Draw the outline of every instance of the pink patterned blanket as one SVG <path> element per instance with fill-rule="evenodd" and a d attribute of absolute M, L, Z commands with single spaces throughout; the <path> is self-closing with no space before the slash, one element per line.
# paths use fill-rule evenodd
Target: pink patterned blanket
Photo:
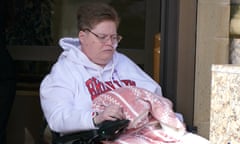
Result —
<path fill-rule="evenodd" d="M 157 95 L 151 92 L 141 88 L 133 87 L 123 87 L 103 94 L 94 99 L 93 104 L 93 109 L 99 112 L 103 111 L 105 107 L 111 104 L 116 104 L 123 108 L 126 119 L 129 119 L 131 121 L 125 133 L 121 135 L 121 137 L 113 142 L 105 142 L 105 144 L 143 144 L 170 144 L 168 143 L 177 144 L 187 144 L 186 138 L 187 133 L 185 129 L 185 125 L 177 118 L 172 108 L 172 102 L 162 96 Z M 201 143 L 202 144 L 208 143 L 208 141 L 201 137 L 193 134 L 192 133 L 190 137 L 189 134 L 187 139 L 191 144 L 192 142 L 196 143 L 197 138 L 202 140 Z M 190 138 L 195 139 L 191 142 Z"/>

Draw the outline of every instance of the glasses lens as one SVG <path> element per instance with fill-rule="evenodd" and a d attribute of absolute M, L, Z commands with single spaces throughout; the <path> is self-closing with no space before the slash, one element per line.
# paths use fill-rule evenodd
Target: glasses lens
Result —
<path fill-rule="evenodd" d="M 111 41 L 115 44 L 120 42 L 122 38 L 122 36 L 118 35 L 111 35 L 101 34 L 97 34 L 88 29 L 85 29 L 88 31 L 92 34 L 99 39 L 100 42 L 105 43 L 110 39 L 111 39 Z"/>

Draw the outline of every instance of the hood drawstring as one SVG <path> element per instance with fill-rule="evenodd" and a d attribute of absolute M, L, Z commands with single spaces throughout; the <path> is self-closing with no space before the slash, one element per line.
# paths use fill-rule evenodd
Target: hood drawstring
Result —
<path fill-rule="evenodd" d="M 98 71 L 98 76 L 100 79 L 97 78 L 98 80 L 102 82 L 104 86 L 108 87 L 109 89 L 113 90 L 113 88 L 105 83 L 102 76 L 102 72 L 100 71 Z"/>
<path fill-rule="evenodd" d="M 117 70 L 114 69 L 114 66 L 112 66 L 110 75 L 109 79 L 112 84 L 115 88 L 123 87 L 125 86 L 123 82 L 120 80 Z M 105 81 L 103 77 L 102 72 L 101 70 L 98 70 L 97 74 L 98 73 L 97 77 L 94 78 L 98 79 L 101 83 L 102 82 L 103 85 L 112 90 L 114 90 L 114 88 L 105 83 Z M 119 84 L 116 84 L 116 80 L 118 83 Z M 87 68 L 86 69 L 87 71 Z"/>
<path fill-rule="evenodd" d="M 119 82 L 120 87 L 124 87 L 125 86 L 123 82 L 120 80 L 117 70 L 114 69 L 111 75 L 112 75 L 111 80 L 112 83 L 114 83 L 114 80 Z M 115 75 L 115 76 L 114 77 L 114 75 Z M 115 79 L 116 78 L 118 79 Z"/>
<path fill-rule="evenodd" d="M 124 85 L 120 79 L 117 71 L 114 66 L 113 64 L 112 66 L 110 78 L 111 83 L 115 86 L 113 87 L 119 87 L 117 88 L 124 87 Z M 117 85 L 114 81 L 117 81 L 118 83 Z M 118 79 L 115 79 L 116 78 Z"/>

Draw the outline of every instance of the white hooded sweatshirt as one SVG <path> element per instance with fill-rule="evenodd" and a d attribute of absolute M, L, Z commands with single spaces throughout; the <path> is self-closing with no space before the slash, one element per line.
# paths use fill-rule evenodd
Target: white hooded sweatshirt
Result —
<path fill-rule="evenodd" d="M 40 87 L 40 95 L 41 105 L 45 116 L 51 129 L 57 132 L 65 133 L 95 128 L 92 119 L 92 100 L 97 96 L 112 89 L 129 85 L 133 85 L 139 87 L 144 88 L 152 92 L 162 95 L 161 88 L 158 83 L 157 83 L 131 60 L 124 55 L 116 51 L 115 52 L 111 61 L 103 68 L 89 60 L 87 56 L 81 51 L 81 46 L 78 38 L 64 38 L 59 41 L 59 43 L 63 50 L 57 61 L 53 66 L 50 73 L 43 80 Z"/>

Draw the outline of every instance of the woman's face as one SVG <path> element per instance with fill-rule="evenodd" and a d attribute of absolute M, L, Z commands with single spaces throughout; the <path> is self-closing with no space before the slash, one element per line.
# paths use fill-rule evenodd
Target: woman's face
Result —
<path fill-rule="evenodd" d="M 81 44 L 83 53 L 85 53 L 90 60 L 95 63 L 103 67 L 112 59 L 114 52 L 117 46 L 116 37 L 117 39 L 117 27 L 115 22 L 111 21 L 103 21 L 98 24 L 92 29 L 81 31 L 79 33 L 79 37 Z"/>

